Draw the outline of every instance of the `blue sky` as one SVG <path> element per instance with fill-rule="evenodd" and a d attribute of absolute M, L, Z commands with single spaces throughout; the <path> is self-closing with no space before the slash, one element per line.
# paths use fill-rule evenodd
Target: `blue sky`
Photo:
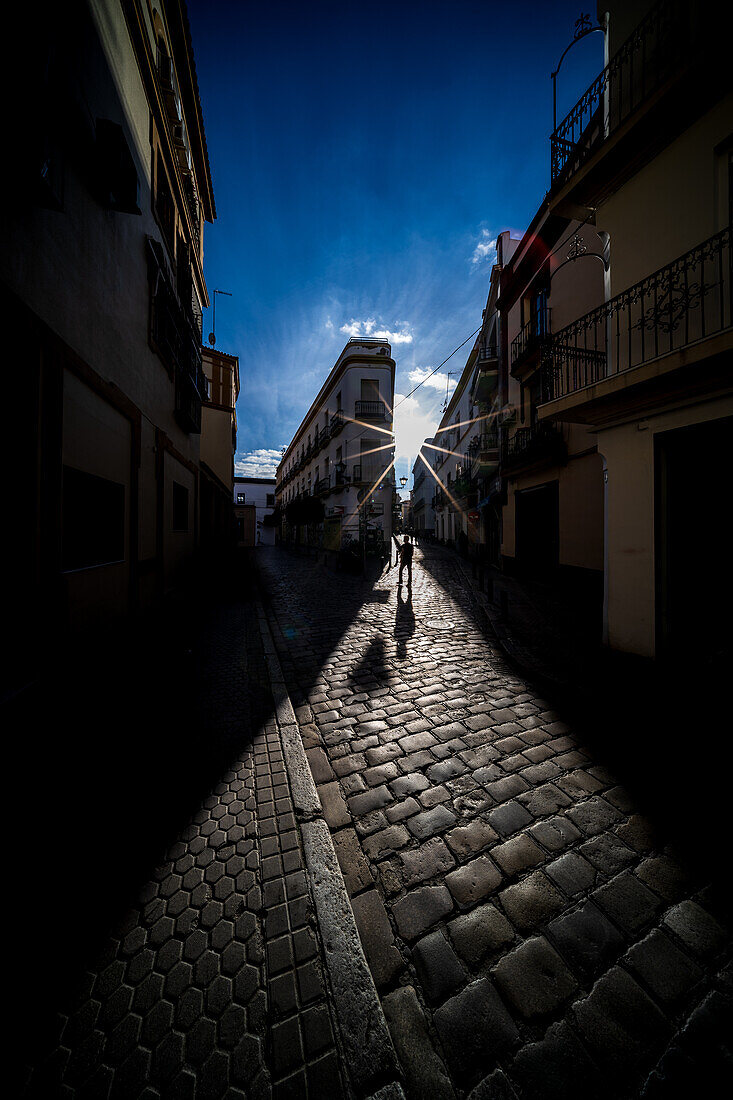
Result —
<path fill-rule="evenodd" d="M 580 10 L 577 3 L 433 1 L 388 3 L 339 0 L 187 0 L 217 208 L 217 221 L 205 232 L 205 270 L 210 296 L 217 287 L 233 297 L 217 297 L 216 346 L 240 357 L 237 472 L 270 472 L 350 335 L 388 333 L 397 365 L 396 394 L 405 394 L 480 325 L 497 233 L 507 228 L 520 237 L 548 189 L 552 99 L 550 75 L 571 38 Z M 421 440 L 435 429 L 449 384 L 445 371 L 462 369 L 470 343 L 396 412 L 397 476 L 408 473 Z M 558 119 L 571 107 L 602 65 L 602 36 L 596 33 L 571 49 L 558 77 Z M 205 335 L 211 330 L 211 309 L 203 322 Z"/>

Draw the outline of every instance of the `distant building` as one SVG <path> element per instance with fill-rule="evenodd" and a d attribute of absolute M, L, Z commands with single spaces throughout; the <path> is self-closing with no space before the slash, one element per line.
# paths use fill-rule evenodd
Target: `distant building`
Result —
<path fill-rule="evenodd" d="M 316 547 L 326 552 L 338 550 L 348 540 L 364 540 L 374 549 L 390 544 L 394 485 L 392 418 L 395 364 L 388 341 L 358 336 L 347 343 L 285 452 L 277 471 L 277 499 L 283 513 L 283 539 Z"/>
<path fill-rule="evenodd" d="M 274 514 L 276 501 L 275 494 L 275 478 L 261 478 L 236 475 L 234 479 L 234 509 L 236 528 L 236 542 L 238 546 L 273 545 L 275 541 L 275 525 L 266 521 Z"/>
<path fill-rule="evenodd" d="M 33 44 L 24 61 L 24 88 L 13 108 L 13 169 L 3 180 L 2 319 L 14 372 L 14 489 L 19 496 L 13 511 L 15 556 L 9 567 L 17 603 L 4 609 L 20 678 L 34 673 L 34 652 L 55 637 L 97 630 L 155 602 L 183 579 L 197 549 L 199 522 L 199 434 L 207 384 L 201 361 L 202 310 L 209 302 L 203 271 L 203 223 L 215 219 L 211 176 L 185 3 L 164 0 L 93 0 L 45 6 L 33 25 Z"/>
<path fill-rule="evenodd" d="M 433 535 L 435 530 L 435 520 L 434 499 L 436 491 L 437 482 L 432 473 L 435 452 L 431 451 L 429 445 L 435 441 L 430 437 L 425 440 L 420 452 L 424 459 L 419 454 L 412 468 L 413 478 L 413 488 L 411 492 L 412 510 L 412 520 L 414 529 L 418 534 Z"/>
<path fill-rule="evenodd" d="M 410 499 L 401 500 L 401 519 L 403 532 L 411 529 L 413 521 L 412 508 L 412 503 Z"/>

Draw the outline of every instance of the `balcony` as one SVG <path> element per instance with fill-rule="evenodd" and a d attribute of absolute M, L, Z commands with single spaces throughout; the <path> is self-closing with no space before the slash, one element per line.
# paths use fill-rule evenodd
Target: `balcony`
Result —
<path fill-rule="evenodd" d="M 561 433 L 549 424 L 539 423 L 532 426 L 518 429 L 511 437 L 503 441 L 501 457 L 503 475 L 550 465 L 563 464 L 567 458 L 567 448 Z"/>
<path fill-rule="evenodd" d="M 331 483 L 330 476 L 325 476 L 316 481 L 313 490 L 313 495 L 322 495 L 330 491 Z"/>
<path fill-rule="evenodd" d="M 641 21 L 551 135 L 551 181 L 555 192 L 562 188 L 570 198 L 568 185 L 580 183 L 585 192 L 574 197 L 587 202 L 619 172 L 633 171 L 632 158 L 684 128 L 704 103 L 707 84 L 716 84 L 716 63 L 709 59 L 705 66 L 701 31 L 707 19 L 682 0 L 659 0 Z M 715 48 L 715 29 L 708 23 L 707 52 Z M 599 175 L 596 170 L 607 157 L 610 161 Z"/>
<path fill-rule="evenodd" d="M 329 425 L 330 437 L 332 438 L 336 435 L 343 429 L 345 422 L 343 412 L 339 409 L 336 413 L 331 416 Z"/>
<path fill-rule="evenodd" d="M 494 428 L 480 434 L 474 438 L 469 445 L 468 454 L 471 464 L 471 474 L 473 478 L 492 477 L 499 465 L 499 446 L 498 431 Z"/>
<path fill-rule="evenodd" d="M 482 345 L 479 348 L 477 359 L 477 370 L 473 385 L 472 398 L 474 402 L 489 403 L 495 395 L 498 385 L 498 348 L 493 345 Z"/>
<path fill-rule="evenodd" d="M 434 510 L 441 510 L 446 506 L 447 498 L 445 490 L 441 488 L 437 488 L 431 500 L 431 505 Z"/>
<path fill-rule="evenodd" d="M 355 403 L 355 419 L 382 420 L 387 420 L 387 410 L 383 401 L 379 400 L 375 401 L 371 400 L 357 400 Z"/>
<path fill-rule="evenodd" d="M 544 306 L 535 311 L 529 321 L 525 324 L 511 344 L 511 357 L 512 373 L 515 377 L 522 378 L 528 373 L 540 351 L 548 346 L 551 340 L 551 311 L 549 307 Z"/>
<path fill-rule="evenodd" d="M 453 484 L 453 493 L 456 499 L 465 499 L 474 487 L 472 480 L 470 463 L 467 456 L 465 464 L 457 468 L 455 481 Z"/>
<path fill-rule="evenodd" d="M 558 332 L 551 345 L 551 360 L 543 367 L 543 384 L 546 402 L 562 402 L 564 412 L 573 407 L 577 413 L 563 419 L 578 419 L 581 407 L 587 414 L 593 405 L 598 412 L 604 404 L 608 409 L 619 402 L 619 393 L 637 384 L 660 387 L 662 377 L 679 368 L 688 368 L 725 350 L 723 346 L 732 324 L 733 281 L 731 277 L 730 227 L 724 230 Z M 688 369 L 684 370 L 679 385 L 693 387 L 695 382 Z M 540 411 L 543 418 L 561 411 L 545 407 Z"/>

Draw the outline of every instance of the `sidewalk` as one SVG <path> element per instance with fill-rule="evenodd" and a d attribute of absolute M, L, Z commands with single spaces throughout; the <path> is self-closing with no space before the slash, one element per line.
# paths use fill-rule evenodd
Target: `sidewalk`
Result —
<path fill-rule="evenodd" d="M 246 581 L 233 601 L 226 583 L 215 597 L 190 601 L 157 624 L 158 638 L 135 639 L 142 652 L 117 656 L 118 669 L 107 677 L 99 666 L 93 699 L 75 707 L 73 732 L 81 753 L 62 765 L 64 753 L 58 750 L 56 778 L 67 791 L 53 803 L 49 820 L 37 820 L 30 848 L 51 842 L 48 903 L 26 928 L 31 949 L 22 978 L 19 1038 L 28 1097 L 267 1097 L 365 1097 L 390 1084 L 385 1096 L 399 1098 L 396 1060 L 363 955 L 336 863 L 256 592 Z M 65 707 L 80 697 L 80 684 L 68 685 L 65 703 L 55 682 L 34 715 L 70 728 Z M 82 829 L 101 830 L 88 852 Z M 114 699 L 118 713 L 104 717 L 104 699 Z M 120 873 L 119 889 L 105 881 Z M 28 728 L 29 712 L 16 718 Z M 31 885 L 19 878 L 23 897 Z"/>

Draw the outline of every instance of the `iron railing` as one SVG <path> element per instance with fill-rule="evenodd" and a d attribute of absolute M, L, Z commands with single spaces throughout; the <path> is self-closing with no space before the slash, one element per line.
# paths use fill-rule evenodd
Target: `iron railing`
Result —
<path fill-rule="evenodd" d="M 332 437 L 342 430 L 345 422 L 342 411 L 340 409 L 331 416 L 329 426 L 330 434 Z"/>
<path fill-rule="evenodd" d="M 524 357 L 549 340 L 551 332 L 551 308 L 544 306 L 534 311 L 530 319 L 523 327 L 512 342 L 511 349 L 511 360 L 513 366 Z"/>
<path fill-rule="evenodd" d="M 733 311 L 733 281 L 731 277 L 730 226 L 558 332 L 553 340 L 543 375 L 545 400 L 553 400 L 696 343 L 731 327 Z"/>
<path fill-rule="evenodd" d="M 325 476 L 316 481 L 313 489 L 314 495 L 327 492 L 330 488 L 330 476 Z"/>
<path fill-rule="evenodd" d="M 383 401 L 379 400 L 375 401 L 369 400 L 357 400 L 355 403 L 355 418 L 363 417 L 370 419 L 386 419 L 386 407 Z"/>
<path fill-rule="evenodd" d="M 499 449 L 498 430 L 494 427 L 493 429 L 483 432 L 478 435 L 474 436 L 468 446 L 468 455 L 471 460 L 481 453 Z"/>
<path fill-rule="evenodd" d="M 479 365 L 491 361 L 495 361 L 498 357 L 498 350 L 496 345 L 482 344 L 479 345 L 477 357 L 477 361 Z"/>
<path fill-rule="evenodd" d="M 542 459 L 552 459 L 558 461 L 563 461 L 567 453 L 565 442 L 560 431 L 550 424 L 541 422 L 534 425 L 519 429 L 510 437 L 502 442 L 502 464 L 505 468 L 533 463 Z"/>
<path fill-rule="evenodd" d="M 551 135 L 551 182 L 564 175 L 568 177 L 578 170 L 591 153 L 657 90 L 683 67 L 694 44 L 697 19 L 693 15 L 693 6 L 678 0 L 659 0 L 639 24 Z"/>

